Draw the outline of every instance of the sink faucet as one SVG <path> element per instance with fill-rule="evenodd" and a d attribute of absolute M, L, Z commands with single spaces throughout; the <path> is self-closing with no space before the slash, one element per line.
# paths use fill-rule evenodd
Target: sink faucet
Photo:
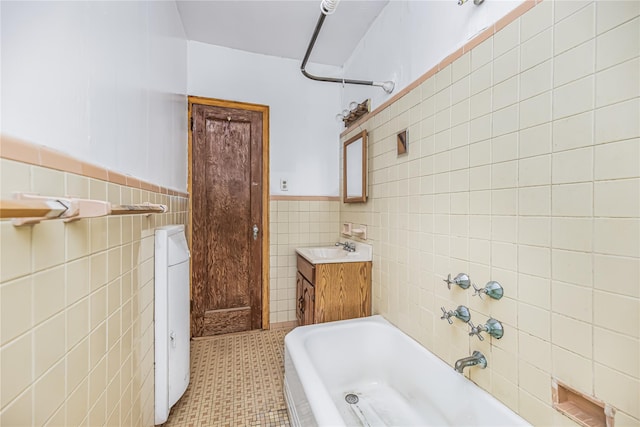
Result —
<path fill-rule="evenodd" d="M 482 353 L 478 351 L 474 351 L 472 355 L 468 357 L 460 359 L 455 362 L 455 370 L 459 373 L 463 373 L 464 368 L 470 366 L 474 366 L 479 365 L 482 369 L 486 368 L 487 364 L 486 359 Z"/>
<path fill-rule="evenodd" d="M 348 251 L 349 252 L 355 252 L 356 250 L 355 243 L 347 241 L 343 242 L 345 243 L 336 242 L 335 245 L 336 246 L 343 246 L 344 250 Z"/>

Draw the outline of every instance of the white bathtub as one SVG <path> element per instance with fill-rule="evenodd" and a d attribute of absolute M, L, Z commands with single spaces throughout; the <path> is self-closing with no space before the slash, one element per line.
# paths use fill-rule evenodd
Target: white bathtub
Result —
<path fill-rule="evenodd" d="M 528 426 L 529 424 L 489 394 L 474 384 L 380 316 L 327 323 L 296 328 L 285 337 L 285 394 L 292 426 L 317 426 L 438 426 L 442 425 L 461 426 Z M 346 403 L 346 394 L 355 394 L 359 401 L 354 404 Z"/>

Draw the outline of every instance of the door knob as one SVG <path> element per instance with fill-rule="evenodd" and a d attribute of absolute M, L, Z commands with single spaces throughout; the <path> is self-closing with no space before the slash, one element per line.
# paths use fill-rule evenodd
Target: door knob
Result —
<path fill-rule="evenodd" d="M 258 224 L 254 224 L 252 229 L 253 233 L 253 239 L 256 240 L 257 240 L 259 229 L 257 225 Z"/>

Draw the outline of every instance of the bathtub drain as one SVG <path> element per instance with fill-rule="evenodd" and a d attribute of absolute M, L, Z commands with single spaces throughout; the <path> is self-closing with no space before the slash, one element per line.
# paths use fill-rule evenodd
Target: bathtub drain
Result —
<path fill-rule="evenodd" d="M 358 395 L 351 393 L 345 395 L 345 401 L 350 404 L 357 404 L 359 401 Z"/>

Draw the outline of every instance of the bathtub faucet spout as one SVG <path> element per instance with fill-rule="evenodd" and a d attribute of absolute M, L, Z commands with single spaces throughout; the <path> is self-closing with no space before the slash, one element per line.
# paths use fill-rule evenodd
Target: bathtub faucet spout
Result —
<path fill-rule="evenodd" d="M 486 368 L 487 364 L 486 359 L 482 353 L 478 351 L 474 351 L 472 355 L 468 357 L 460 359 L 455 362 L 455 370 L 459 373 L 463 373 L 464 368 L 470 366 L 474 366 L 479 365 L 482 369 Z"/>

